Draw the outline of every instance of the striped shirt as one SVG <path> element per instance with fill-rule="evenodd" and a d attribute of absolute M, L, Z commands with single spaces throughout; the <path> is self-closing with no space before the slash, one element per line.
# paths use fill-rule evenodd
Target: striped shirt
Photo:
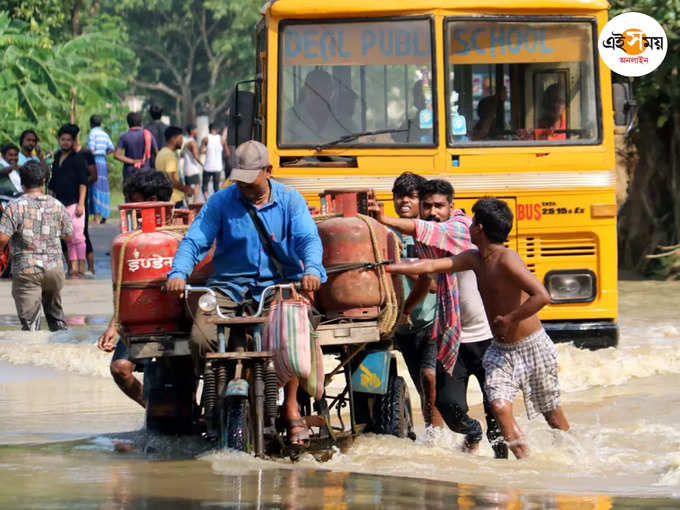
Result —
<path fill-rule="evenodd" d="M 100 127 L 98 126 L 91 129 L 88 135 L 87 148 L 96 156 L 106 156 L 108 151 L 115 150 L 109 135 Z"/>
<path fill-rule="evenodd" d="M 432 333 L 432 337 L 439 342 L 439 349 L 437 357 L 447 372 L 451 375 L 457 358 L 461 332 L 460 308 L 457 277 L 455 273 L 439 273 L 437 280 L 437 305 Z M 419 258 L 435 259 L 455 255 L 474 247 L 471 242 L 469 231 L 471 220 L 462 210 L 456 210 L 447 222 L 434 222 L 414 219 L 416 230 L 415 236 L 416 242 L 416 250 Z"/>

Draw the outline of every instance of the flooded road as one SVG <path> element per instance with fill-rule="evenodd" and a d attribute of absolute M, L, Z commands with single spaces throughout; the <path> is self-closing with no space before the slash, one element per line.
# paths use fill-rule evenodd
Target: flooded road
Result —
<path fill-rule="evenodd" d="M 201 442 L 160 439 L 142 434 L 143 410 L 122 395 L 108 375 L 109 357 L 98 352 L 93 342 L 104 326 L 89 325 L 64 336 L 0 331 L 0 508 L 393 508 L 574 508 L 583 509 L 680 507 L 680 405 L 680 321 L 676 304 L 680 291 L 680 283 L 624 281 L 620 283 L 620 315 L 621 339 L 619 348 L 590 352 L 559 344 L 560 374 L 564 409 L 574 431 L 565 434 L 551 431 L 541 419 L 527 422 L 519 401 L 515 412 L 533 450 L 530 460 L 493 460 L 490 447 L 484 441 L 476 457 L 459 452 L 463 437 L 446 431 L 425 432 L 420 424 L 417 442 L 382 436 L 360 437 L 349 450 L 322 464 L 307 456 L 297 463 L 258 460 L 239 453 L 205 451 Z M 471 387 L 469 394 L 473 417 L 482 417 L 478 388 Z M 115 453 L 114 440 L 135 444 L 135 454 Z"/>

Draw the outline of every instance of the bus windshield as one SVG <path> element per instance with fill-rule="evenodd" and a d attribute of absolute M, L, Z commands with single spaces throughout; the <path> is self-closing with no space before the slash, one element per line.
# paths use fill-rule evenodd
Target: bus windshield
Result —
<path fill-rule="evenodd" d="M 528 21 L 516 22 L 496 20 L 450 18 L 446 24 L 447 42 L 447 140 L 449 146 L 472 145 L 595 144 L 600 137 L 597 84 L 593 47 L 593 24 L 585 21 L 535 22 Z"/>
<path fill-rule="evenodd" d="M 432 82 L 433 73 L 431 41 L 432 37 L 432 21 L 428 18 L 364 22 L 300 23 L 282 23 L 280 33 L 280 65 L 278 93 L 278 144 L 283 147 L 356 146 L 434 146 L 436 129 L 436 97 Z"/>

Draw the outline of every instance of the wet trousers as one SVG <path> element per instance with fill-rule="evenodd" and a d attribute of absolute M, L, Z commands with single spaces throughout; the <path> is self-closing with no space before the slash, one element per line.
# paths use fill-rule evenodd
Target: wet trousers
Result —
<path fill-rule="evenodd" d="M 482 389 L 483 395 L 483 403 L 487 426 L 487 436 L 497 458 L 507 458 L 507 447 L 504 442 L 499 427 L 484 391 L 485 373 L 482 364 L 482 359 L 492 340 L 470 343 L 461 343 L 456 363 L 452 375 L 447 374 L 441 364 L 437 362 L 436 387 L 436 399 L 435 404 L 447 425 L 452 431 L 465 435 L 466 444 L 471 445 L 480 442 L 482 438 L 482 428 L 478 421 L 468 416 L 467 393 L 469 378 L 474 375 Z"/>
<path fill-rule="evenodd" d="M 61 300 L 60 292 L 63 286 L 65 277 L 62 268 L 55 268 L 46 271 L 33 274 L 20 274 L 12 276 L 12 293 L 20 322 L 23 330 L 28 331 L 36 331 L 40 329 L 40 309 L 41 303 L 50 331 L 66 329 L 66 325 Z"/>

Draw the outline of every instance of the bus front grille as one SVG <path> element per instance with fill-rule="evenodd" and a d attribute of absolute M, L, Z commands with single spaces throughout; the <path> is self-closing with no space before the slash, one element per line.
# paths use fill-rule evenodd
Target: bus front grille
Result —
<path fill-rule="evenodd" d="M 596 256 L 597 252 L 597 244 L 594 236 L 587 234 L 561 235 L 556 234 L 543 234 L 531 236 L 519 236 L 517 241 L 519 253 L 528 265 L 535 265 L 537 259 L 543 258 L 564 257 L 584 257 L 590 259 Z"/>

